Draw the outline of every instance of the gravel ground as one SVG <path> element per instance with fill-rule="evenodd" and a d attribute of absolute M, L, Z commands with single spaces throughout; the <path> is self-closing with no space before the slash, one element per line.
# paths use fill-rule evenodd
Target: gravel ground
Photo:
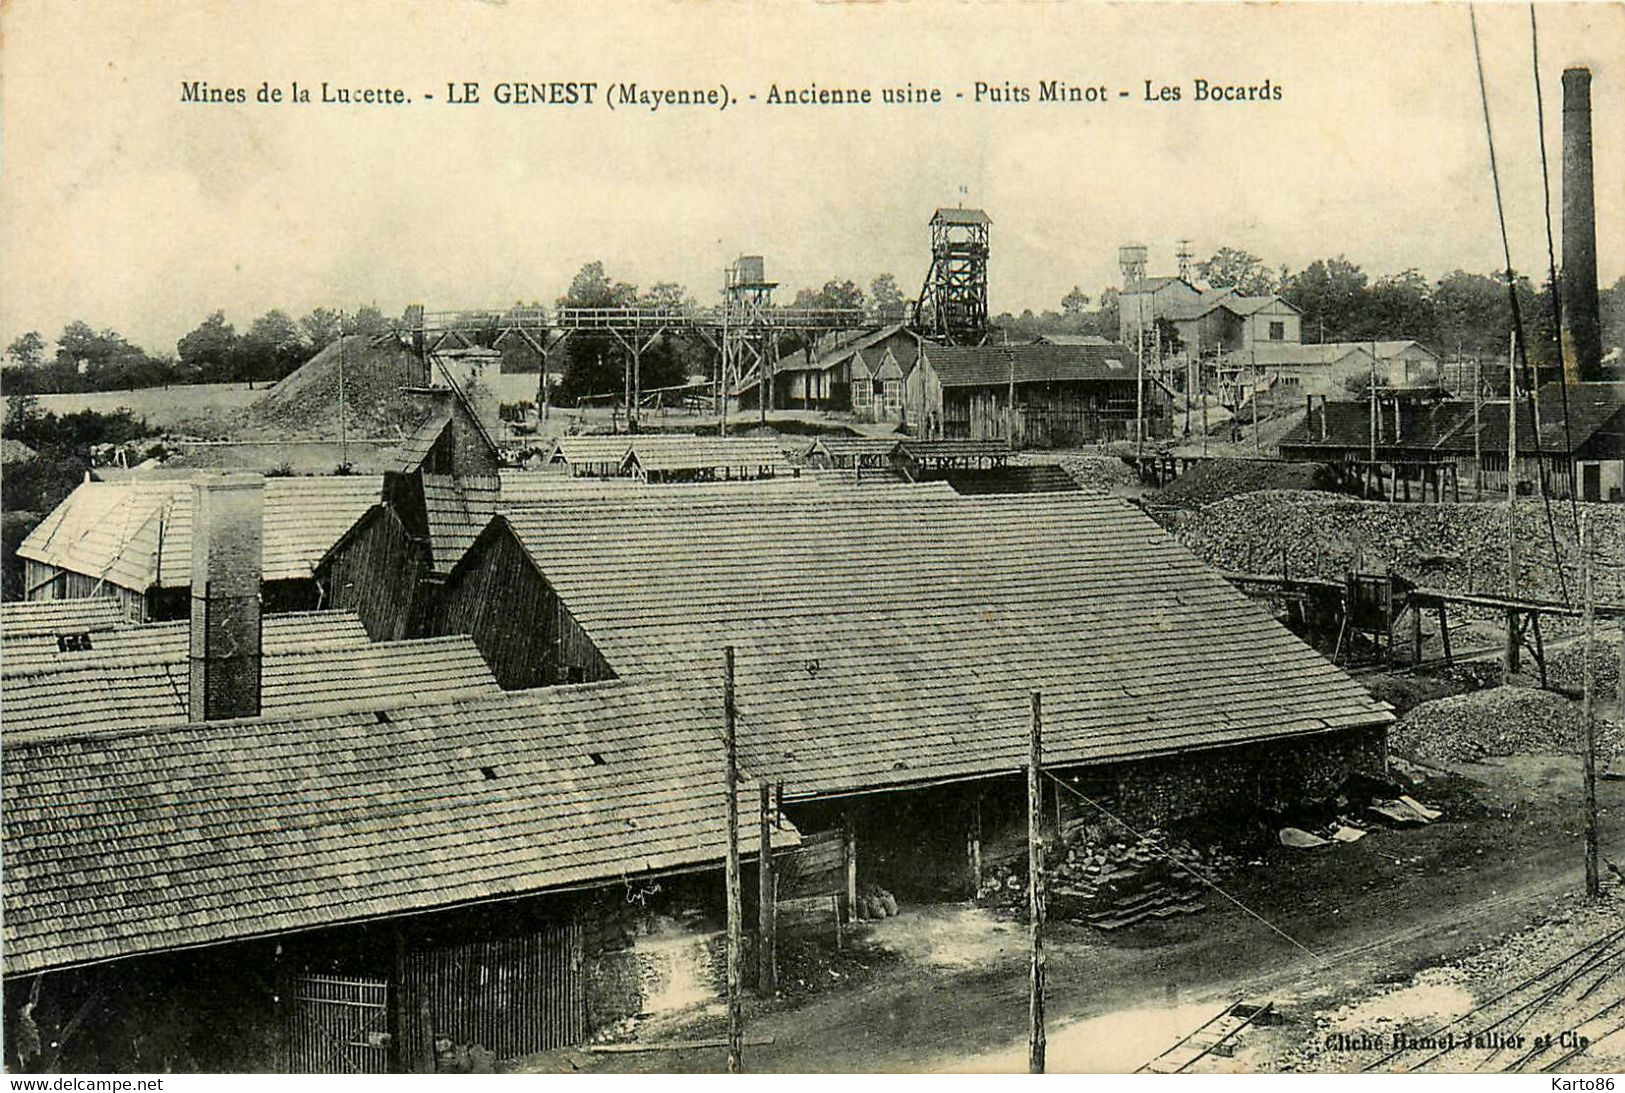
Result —
<path fill-rule="evenodd" d="M 1507 507 L 1505 503 L 1409 504 L 1363 501 L 1314 492 L 1262 491 L 1231 497 L 1190 512 L 1170 513 L 1170 523 L 1178 538 L 1197 554 L 1220 568 L 1281 570 L 1283 550 L 1291 574 L 1339 578 L 1359 560 L 1361 569 L 1376 573 L 1386 568 L 1428 586 L 1459 592 L 1501 592 L 1506 586 L 1507 548 Z M 1544 506 L 1537 499 L 1517 502 L 1515 531 L 1519 545 L 1520 587 L 1524 595 L 1560 599 L 1566 587 L 1558 578 Z M 1597 578 L 1597 598 L 1603 602 L 1625 602 L 1625 524 L 1625 505 L 1581 504 L 1592 516 L 1601 566 Z M 1578 596 L 1578 552 L 1568 504 L 1553 502 L 1551 511 L 1568 594 Z"/>
<path fill-rule="evenodd" d="M 1422 761 L 1477 761 L 1487 757 L 1523 754 L 1576 754 L 1583 739 L 1584 723 L 1579 702 L 1551 691 L 1502 686 L 1422 703 L 1405 715 L 1390 731 L 1390 747 Z M 1599 757 L 1605 766 L 1625 750 L 1625 734 L 1615 722 L 1600 719 L 1598 734 Z"/>
<path fill-rule="evenodd" d="M 1421 969 L 1414 975 L 1316 1013 L 1305 1022 L 1301 1040 L 1276 1058 L 1283 1072 L 1355 1071 L 1374 1064 L 1394 1048 L 1394 1036 L 1421 1037 L 1452 1031 L 1457 1039 L 1488 1033 L 1522 1037 L 1522 1044 L 1497 1051 L 1495 1043 L 1458 1046 L 1432 1061 L 1433 1047 L 1408 1050 L 1376 1067 L 1384 1071 L 1412 1068 L 1449 1072 L 1500 1071 L 1536 1049 L 1536 1038 L 1574 1030 L 1589 1034 L 1594 1044 L 1562 1069 L 1573 1072 L 1610 1072 L 1625 1060 L 1625 1033 L 1604 1034 L 1625 1019 L 1617 1007 L 1597 1018 L 1596 1014 L 1625 999 L 1625 972 L 1619 971 L 1620 960 L 1605 964 L 1540 1002 L 1539 995 L 1560 986 L 1562 971 L 1497 1001 L 1502 995 L 1589 944 L 1625 928 L 1625 896 L 1618 887 L 1610 887 L 1600 902 L 1588 905 L 1570 896 L 1528 928 L 1502 937 L 1450 961 Z M 1530 1072 L 1566 1053 L 1557 1044 L 1535 1055 L 1521 1068 Z M 1578 959 L 1563 970 L 1579 969 Z"/>

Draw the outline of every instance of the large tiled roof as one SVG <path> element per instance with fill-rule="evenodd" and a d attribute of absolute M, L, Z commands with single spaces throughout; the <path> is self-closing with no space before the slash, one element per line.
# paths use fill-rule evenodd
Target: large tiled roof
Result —
<path fill-rule="evenodd" d="M 143 591 L 153 586 L 186 588 L 191 582 L 192 478 L 112 483 L 86 482 L 75 489 L 24 541 L 17 551 L 24 558 L 99 578 L 128 589 Z M 382 479 L 375 476 L 334 476 L 326 477 L 273 477 L 265 479 L 263 577 L 267 580 L 306 579 L 326 552 L 382 494 Z"/>
<path fill-rule="evenodd" d="M 1563 391 L 1555 384 L 1545 385 L 1538 393 L 1540 419 L 1539 450 L 1548 454 L 1580 449 L 1597 437 L 1625 430 L 1625 394 L 1616 383 L 1569 384 L 1567 428 L 1563 416 Z M 1379 415 L 1378 450 L 1399 448 L 1460 455 L 1474 452 L 1474 409 L 1471 400 L 1447 399 L 1428 402 L 1407 401 L 1401 406 L 1399 439 L 1394 441 L 1392 402 L 1384 401 Z M 1368 402 L 1361 400 L 1320 404 L 1280 440 L 1286 448 L 1360 449 L 1370 445 L 1371 414 Z M 1508 438 L 1507 400 L 1503 398 L 1479 403 L 1476 450 L 1505 453 Z M 1518 449 L 1521 455 L 1533 455 L 1537 448 L 1533 412 L 1527 398 L 1520 398 L 1518 405 Z"/>
<path fill-rule="evenodd" d="M 473 477 L 454 477 L 422 474 L 422 488 L 428 524 L 431 551 L 435 572 L 448 573 L 495 513 L 500 495 L 500 480 L 497 476 Z"/>
<path fill-rule="evenodd" d="M 631 445 L 631 437 L 624 435 L 598 436 L 599 435 L 559 437 L 554 443 L 549 458 L 549 462 L 560 462 L 572 465 L 587 465 L 605 463 L 618 464 L 625 456 Z"/>
<path fill-rule="evenodd" d="M 398 708 L 386 714 L 356 713 L 190 725 L 101 737 L 8 742 L 3 756 L 5 974 L 310 928 L 711 864 L 723 857 L 726 835 L 720 788 L 724 763 L 717 726 L 660 684 L 609 683 L 506 694 L 468 702 Z M 747 770 L 741 802 L 746 831 L 754 831 L 755 789 Z M 790 846 L 797 836 L 788 824 L 775 838 Z"/>
<path fill-rule="evenodd" d="M 35 635 L 54 637 L 61 634 L 73 634 L 113 629 L 131 624 L 117 600 L 107 596 L 31 601 L 16 601 L 0 603 L 0 639 L 9 643 L 11 639 Z"/>
<path fill-rule="evenodd" d="M 110 642 L 95 646 L 82 660 L 31 671 L 7 672 L 0 680 L 0 701 L 7 752 L 20 740 L 71 735 L 96 735 L 154 726 L 182 724 L 188 720 L 189 665 L 185 645 L 154 648 L 151 642 L 136 643 L 126 655 Z M 262 664 L 262 712 L 267 715 L 304 710 L 376 709 L 412 702 L 444 701 L 496 693 L 497 683 L 470 637 L 459 636 L 326 648 L 299 647 L 278 653 L 266 651 Z"/>
<path fill-rule="evenodd" d="M 738 647 L 738 697 L 744 754 L 755 770 L 784 781 L 788 796 L 837 792 L 1015 770 L 1025 761 L 1029 690 L 1045 692 L 1047 752 L 1059 763 L 1124 760 L 1389 721 L 1388 709 L 1250 602 L 1130 505 L 1080 494 L 973 499 L 900 487 L 881 506 L 839 496 L 764 492 L 749 497 L 665 498 L 658 494 L 564 500 L 502 517 L 614 670 L 624 678 L 663 674 L 694 691 L 685 701 L 718 717 L 717 667 L 723 645 Z M 462 565 L 479 564 L 477 547 Z"/>
<path fill-rule="evenodd" d="M 1013 380 L 1017 383 L 1053 381 L 1132 381 L 1136 373 L 1134 354 L 1122 345 L 1054 345 L 1026 344 L 1010 346 L 946 347 L 926 346 L 920 355 L 933 367 L 944 387 L 1007 384 Z"/>
<path fill-rule="evenodd" d="M 8 676 L 47 669 L 108 665 L 107 670 L 152 659 L 185 662 L 189 647 L 189 623 L 184 621 L 138 625 L 122 625 L 113 633 L 104 627 L 15 635 L 8 631 L 0 637 L 0 673 Z M 351 611 L 329 610 L 268 615 L 262 619 L 262 653 L 271 656 L 300 651 L 359 647 L 370 640 L 358 616 Z M 62 649 L 57 635 L 89 632 L 90 648 Z"/>
<path fill-rule="evenodd" d="M 730 438 L 655 436 L 634 436 L 630 455 L 644 471 L 686 471 L 722 468 L 782 468 L 786 462 L 784 451 L 776 440 L 769 438 L 731 437 Z"/>
<path fill-rule="evenodd" d="M 827 436 L 818 438 L 809 445 L 805 454 L 809 457 L 816 452 L 822 451 L 834 457 L 843 457 L 855 455 L 888 455 L 894 452 L 904 438 L 900 436 L 884 437 L 857 437 Z"/>
<path fill-rule="evenodd" d="M 1343 343 L 1300 344 L 1292 343 L 1260 343 L 1254 347 L 1231 355 L 1230 362 L 1270 367 L 1308 366 L 1315 367 L 1330 366 L 1350 357 L 1363 358 L 1362 363 L 1369 366 L 1371 360 L 1370 347 L 1355 344 Z"/>

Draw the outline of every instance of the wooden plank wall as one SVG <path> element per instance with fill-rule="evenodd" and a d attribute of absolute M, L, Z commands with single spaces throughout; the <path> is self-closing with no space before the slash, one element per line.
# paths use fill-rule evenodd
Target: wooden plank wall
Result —
<path fill-rule="evenodd" d="M 441 634 L 471 634 L 503 689 L 520 689 L 569 682 L 587 682 L 613 678 L 614 674 L 586 633 L 580 628 L 512 535 L 505 531 L 482 538 L 466 568 L 445 588 L 438 630 Z"/>
<path fill-rule="evenodd" d="M 412 1043 L 444 1038 L 457 1045 L 481 1045 L 503 1060 L 584 1042 L 587 1034 L 583 970 L 582 930 L 577 921 L 511 937 L 479 940 L 415 951 L 409 955 L 403 1012 L 430 1027 L 413 1030 Z"/>
<path fill-rule="evenodd" d="M 363 527 L 345 543 L 319 575 L 328 596 L 324 606 L 355 610 L 373 641 L 388 641 L 423 636 L 414 624 L 419 579 L 427 564 L 425 544 L 415 540 L 390 510 L 380 507 L 369 514 Z"/>

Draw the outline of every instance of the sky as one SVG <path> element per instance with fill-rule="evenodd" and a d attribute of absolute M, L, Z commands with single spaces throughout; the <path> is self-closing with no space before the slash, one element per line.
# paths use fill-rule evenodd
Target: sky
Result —
<path fill-rule="evenodd" d="M 13 1 L 0 13 L 0 339 L 37 329 L 49 340 L 76 317 L 161 353 L 216 308 L 243 329 L 264 310 L 376 305 L 390 315 L 417 301 L 434 310 L 554 300 L 588 260 L 637 285 L 678 280 L 703 302 L 715 300 L 725 265 L 741 253 L 762 253 L 786 303 L 797 288 L 891 272 L 913 297 L 929 265 L 927 220 L 935 206 L 963 202 L 992 216 L 991 309 L 1054 308 L 1074 284 L 1092 296 L 1119 280 L 1117 246 L 1134 241 L 1150 247 L 1152 273 L 1173 272 L 1176 240 L 1188 238 L 1199 257 L 1228 244 L 1294 268 L 1341 253 L 1371 272 L 1493 270 L 1503 266 L 1466 6 L 1445 4 L 1178 4 L 929 0 L 854 2 L 352 0 L 344 5 Z M 1559 192 L 1560 70 L 1592 66 L 1600 280 L 1625 276 L 1625 126 L 1607 121 L 1625 116 L 1625 4 L 1541 4 L 1538 14 L 1554 213 Z M 1515 268 L 1539 276 L 1547 265 L 1527 6 L 1489 4 L 1477 12 Z M 942 89 L 941 105 L 769 106 L 771 87 L 880 88 L 908 84 Z M 260 83 L 291 84 L 397 88 L 414 101 L 404 105 L 257 104 Z M 726 109 L 605 107 L 608 85 L 636 81 L 640 87 L 724 88 L 737 101 Z M 975 82 L 1029 87 L 1050 79 L 1109 89 L 1106 103 L 974 102 Z M 498 82 L 597 81 L 593 106 L 499 105 Z M 1279 101 L 1194 103 L 1197 78 L 1213 84 L 1280 87 Z M 183 83 L 245 89 L 246 104 L 183 103 Z M 481 83 L 480 104 L 447 103 L 447 84 Z M 1182 88 L 1179 103 L 1144 102 L 1145 83 Z"/>

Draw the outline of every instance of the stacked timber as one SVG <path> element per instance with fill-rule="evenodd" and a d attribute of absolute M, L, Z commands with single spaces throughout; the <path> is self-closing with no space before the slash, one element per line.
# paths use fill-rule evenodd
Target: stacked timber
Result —
<path fill-rule="evenodd" d="M 1237 864 L 1234 857 L 1217 848 L 1201 849 L 1169 839 L 1165 833 L 1154 829 L 1137 838 L 1113 840 L 1102 836 L 1099 829 L 1081 825 L 1066 832 L 1061 849 L 1046 862 L 1049 917 L 1085 923 L 1103 930 L 1113 930 L 1151 920 L 1195 913 L 1203 909 L 1205 886 L 1198 876 L 1211 878 Z M 1024 863 L 993 866 L 978 897 L 986 906 L 1019 911 L 1027 906 L 1027 878 Z"/>

